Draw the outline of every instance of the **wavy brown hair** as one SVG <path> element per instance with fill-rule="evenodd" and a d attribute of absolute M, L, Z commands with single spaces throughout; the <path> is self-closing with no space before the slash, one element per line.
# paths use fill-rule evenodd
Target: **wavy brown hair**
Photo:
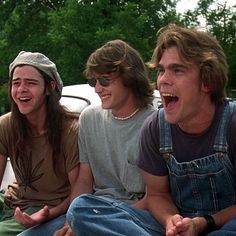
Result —
<path fill-rule="evenodd" d="M 158 64 L 166 48 L 177 47 L 180 57 L 187 63 L 195 62 L 199 68 L 200 72 L 200 77 L 203 84 L 209 88 L 210 92 L 211 101 L 215 103 L 222 102 L 226 97 L 226 87 L 228 80 L 228 66 L 226 57 L 224 51 L 215 37 L 206 32 L 195 29 L 190 29 L 178 26 L 174 24 L 171 24 L 167 26 L 160 29 L 157 34 L 157 40 L 156 47 L 153 53 L 151 61 L 149 63 L 149 67 L 157 67 Z"/>
<path fill-rule="evenodd" d="M 147 68 L 141 56 L 138 51 L 122 40 L 117 39 L 115 40 L 109 41 L 90 55 L 86 64 L 85 76 L 89 79 L 93 76 L 93 73 L 105 74 L 114 71 L 118 72 L 121 79 L 123 85 L 131 89 L 138 102 L 140 107 L 143 107 L 147 105 L 152 103 L 153 97 L 153 89 L 150 83 L 149 77 L 148 73 Z"/>

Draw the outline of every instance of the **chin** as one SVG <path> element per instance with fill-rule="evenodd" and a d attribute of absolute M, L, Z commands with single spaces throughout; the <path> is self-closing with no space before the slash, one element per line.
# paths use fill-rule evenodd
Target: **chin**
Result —
<path fill-rule="evenodd" d="M 30 114 L 31 111 L 29 110 L 23 109 L 19 109 L 19 111 L 21 114 L 26 115 Z"/>
<path fill-rule="evenodd" d="M 103 103 L 101 105 L 103 109 L 110 109 L 111 107 L 109 104 Z"/>
<path fill-rule="evenodd" d="M 165 113 L 165 121 L 171 124 L 175 124 L 179 121 L 177 121 L 177 117 L 172 115 L 166 115 Z"/>

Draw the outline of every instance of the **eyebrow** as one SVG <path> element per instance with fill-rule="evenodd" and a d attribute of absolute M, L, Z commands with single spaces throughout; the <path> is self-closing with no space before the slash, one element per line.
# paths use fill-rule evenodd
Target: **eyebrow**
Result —
<path fill-rule="evenodd" d="M 23 80 L 26 80 L 28 82 L 38 82 L 39 80 L 38 79 L 30 78 L 26 78 Z M 12 81 L 17 81 L 22 79 L 18 77 L 14 78 L 13 76 Z"/>
<path fill-rule="evenodd" d="M 188 69 L 188 66 L 183 64 L 171 63 L 173 64 L 169 64 L 166 68 L 169 69 L 174 69 L 178 68 L 183 69 Z M 162 69 L 165 68 L 165 67 L 161 64 L 158 64 L 156 68 L 158 69 Z"/>

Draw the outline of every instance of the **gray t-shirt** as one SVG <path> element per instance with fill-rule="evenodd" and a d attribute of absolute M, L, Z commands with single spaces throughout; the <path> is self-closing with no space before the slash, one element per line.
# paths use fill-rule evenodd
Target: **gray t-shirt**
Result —
<path fill-rule="evenodd" d="M 108 195 L 129 203 L 133 203 L 142 197 L 145 189 L 140 169 L 137 167 L 138 149 L 139 131 L 145 118 L 151 114 L 155 109 L 150 105 L 139 111 L 133 118 L 123 121 L 114 119 L 110 110 L 103 109 L 99 106 L 92 106 L 83 111 L 80 117 L 79 137 L 80 161 L 82 163 L 89 163 L 94 177 L 94 195 Z"/>

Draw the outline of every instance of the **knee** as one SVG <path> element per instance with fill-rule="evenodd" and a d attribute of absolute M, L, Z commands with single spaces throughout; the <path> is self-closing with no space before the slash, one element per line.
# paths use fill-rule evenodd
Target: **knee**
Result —
<path fill-rule="evenodd" d="M 224 230 L 236 232 L 236 218 L 234 218 L 232 219 L 225 224 L 221 229 Z"/>
<path fill-rule="evenodd" d="M 81 230 L 82 224 L 88 220 L 90 218 L 88 209 L 91 204 L 90 195 L 91 194 L 84 194 L 74 199 L 71 204 L 68 210 L 66 215 L 66 219 L 69 224 L 74 231 L 77 227 Z"/>
<path fill-rule="evenodd" d="M 236 218 L 234 218 L 232 219 L 224 225 L 223 226 L 223 227 L 218 230 L 214 231 L 207 235 L 210 236 L 221 236 L 232 235 L 236 235 Z"/>

